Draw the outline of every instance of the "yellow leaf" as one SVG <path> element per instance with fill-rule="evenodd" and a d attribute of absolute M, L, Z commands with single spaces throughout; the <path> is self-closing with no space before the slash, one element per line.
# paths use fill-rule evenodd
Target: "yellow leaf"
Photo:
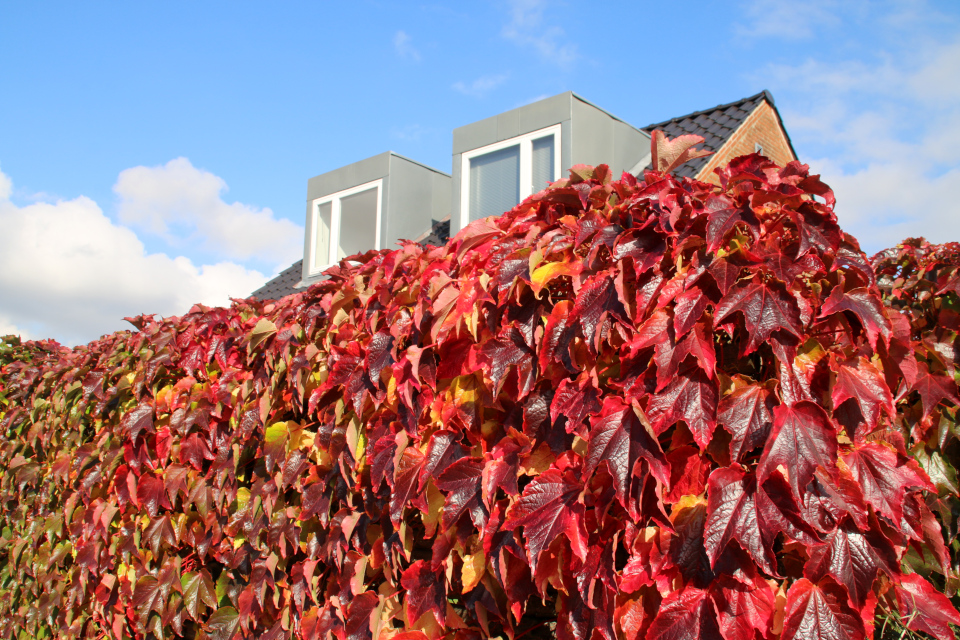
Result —
<path fill-rule="evenodd" d="M 462 577 L 463 593 L 467 593 L 477 586 L 484 574 L 485 570 L 485 558 L 482 549 L 474 554 L 469 554 L 463 557 Z"/>
<path fill-rule="evenodd" d="M 579 274 L 582 269 L 582 265 L 578 262 L 577 263 L 563 262 L 552 262 L 544 264 L 536 269 L 531 276 L 531 283 L 533 291 L 537 295 L 548 285 L 550 281 L 557 277 L 565 275 L 572 276 Z"/>

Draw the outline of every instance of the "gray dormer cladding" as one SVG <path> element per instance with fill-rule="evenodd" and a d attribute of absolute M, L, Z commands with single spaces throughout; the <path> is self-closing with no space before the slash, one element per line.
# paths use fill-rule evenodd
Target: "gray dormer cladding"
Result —
<path fill-rule="evenodd" d="M 461 177 L 464 153 L 560 124 L 560 174 L 557 178 L 565 177 L 568 169 L 577 164 L 608 164 L 614 175 L 633 169 L 649 153 L 650 143 L 649 135 L 585 100 L 576 94 L 568 91 L 458 128 L 453 131 L 452 180 L 453 191 L 450 235 L 457 233 L 462 226 L 461 213 Z"/>
<path fill-rule="evenodd" d="M 434 222 L 450 214 L 451 177 L 447 174 L 392 152 L 388 151 L 317 176 L 308 180 L 304 250 L 301 285 L 307 285 L 321 279 L 312 273 L 309 259 L 317 231 L 314 227 L 316 201 L 340 192 L 380 180 L 380 197 L 379 246 L 370 248 L 393 248 L 399 239 L 417 239 L 429 233 Z M 348 224 L 349 220 L 344 219 L 342 224 Z"/>

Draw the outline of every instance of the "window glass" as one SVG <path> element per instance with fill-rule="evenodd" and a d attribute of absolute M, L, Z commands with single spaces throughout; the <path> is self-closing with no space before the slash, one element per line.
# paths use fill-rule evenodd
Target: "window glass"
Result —
<path fill-rule="evenodd" d="M 380 191 L 376 187 L 340 199 L 340 207 L 339 242 L 337 260 L 376 248 L 377 200 Z"/>
<path fill-rule="evenodd" d="M 330 241 L 332 225 L 332 202 L 327 202 L 319 205 L 317 210 L 315 230 L 315 242 L 313 256 L 313 269 L 317 269 L 327 265 L 329 262 L 330 246 Z"/>
<path fill-rule="evenodd" d="M 512 208 L 520 202 L 520 145 L 515 145 L 470 159 L 469 195 L 470 199 L 469 210 L 471 221 L 493 215 L 499 215 Z"/>
<path fill-rule="evenodd" d="M 537 139 L 532 142 L 532 188 L 531 193 L 536 193 L 544 189 L 549 182 L 553 182 L 557 178 L 554 176 L 555 156 L 554 158 L 555 151 L 554 136 L 550 135 Z"/>

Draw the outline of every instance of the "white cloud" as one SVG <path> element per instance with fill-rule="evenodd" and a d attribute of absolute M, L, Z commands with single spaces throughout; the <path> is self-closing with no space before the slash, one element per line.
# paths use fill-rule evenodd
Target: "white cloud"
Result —
<path fill-rule="evenodd" d="M 419 51 L 412 45 L 410 36 L 402 30 L 398 30 L 395 35 L 393 41 L 394 47 L 398 55 L 402 58 L 418 61 L 421 59 Z"/>
<path fill-rule="evenodd" d="M 459 81 L 453 84 L 452 88 L 465 95 L 476 97 L 482 97 L 505 81 L 509 77 L 505 74 L 500 74 L 496 75 L 486 75 L 479 78 L 470 83 L 466 83 Z"/>
<path fill-rule="evenodd" d="M 785 122 L 803 159 L 837 192 L 837 214 L 843 228 L 857 237 L 868 253 L 893 245 L 908 236 L 924 236 L 934 242 L 960 241 L 960 203 L 955 196 L 960 190 L 960 89 L 956 80 L 960 75 L 960 40 L 937 43 L 919 33 L 903 33 L 891 50 L 873 52 L 873 61 L 855 60 L 832 64 L 812 59 L 794 66 L 770 64 L 760 78 L 789 98 L 780 103 Z"/>
<path fill-rule="evenodd" d="M 228 187 L 221 177 L 194 167 L 187 158 L 170 160 L 166 165 L 154 167 L 138 166 L 122 171 L 113 189 L 120 198 L 118 209 L 120 221 L 161 236 L 174 245 L 184 240 L 198 244 L 208 251 L 227 259 L 257 258 L 274 263 L 288 263 L 302 252 L 303 228 L 286 219 L 277 219 L 270 208 L 260 209 L 237 202 L 227 203 L 220 196 Z"/>
<path fill-rule="evenodd" d="M 148 252 L 134 231 L 112 222 L 95 202 L 85 197 L 51 203 L 37 203 L 19 207 L 9 201 L 11 180 L 0 172 L 0 227 L 3 231 L 0 255 L 0 333 L 10 330 L 36 338 L 53 337 L 67 344 L 83 343 L 118 329 L 131 328 L 121 318 L 146 313 L 166 316 L 183 314 L 196 302 L 212 305 L 228 305 L 230 297 L 246 297 L 267 279 L 262 274 L 231 262 L 196 266 L 189 258 Z"/>
<path fill-rule="evenodd" d="M 548 0 L 509 0 L 510 21 L 502 28 L 501 36 L 519 45 L 531 48 L 545 61 L 566 68 L 579 57 L 577 45 L 567 42 L 565 31 L 559 26 L 545 24 L 544 14 L 549 5 Z"/>

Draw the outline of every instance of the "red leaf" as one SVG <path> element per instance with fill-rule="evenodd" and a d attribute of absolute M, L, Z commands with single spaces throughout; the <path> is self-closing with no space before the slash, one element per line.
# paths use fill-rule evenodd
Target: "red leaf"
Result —
<path fill-rule="evenodd" d="M 749 206 L 744 207 L 738 206 L 726 196 L 712 196 L 707 199 L 706 207 L 709 217 L 706 232 L 707 252 L 714 253 L 722 246 L 727 234 L 738 222 L 744 224 L 755 239 L 757 235 L 759 224 L 754 213 Z"/>
<path fill-rule="evenodd" d="M 137 486 L 137 500 L 140 505 L 146 508 L 152 518 L 156 518 L 161 506 L 168 509 L 172 508 L 168 498 L 164 489 L 164 483 L 160 478 L 152 474 L 144 474 L 139 479 Z"/>
<path fill-rule="evenodd" d="M 154 431 L 154 405 L 144 402 L 123 416 L 120 426 L 128 435 L 131 440 L 135 440 L 140 433 L 145 431 L 149 433 Z"/>
<path fill-rule="evenodd" d="M 702 137 L 691 134 L 681 135 L 669 140 L 661 130 L 654 130 L 651 135 L 651 143 L 652 165 L 654 170 L 664 173 L 668 173 L 689 160 L 713 154 L 711 151 L 694 149 L 694 146 L 705 141 Z"/>
<path fill-rule="evenodd" d="M 803 578 L 793 584 L 787 594 L 787 600 L 783 627 L 782 640 L 860 640 L 866 637 L 862 620 L 847 604 L 845 595 L 839 586 L 827 583 L 820 585 L 814 584 Z"/>
<path fill-rule="evenodd" d="M 705 547 L 711 562 L 711 567 L 715 567 L 718 558 L 731 540 L 736 540 L 740 545 L 768 575 L 776 575 L 776 560 L 770 547 L 763 539 L 762 530 L 764 523 L 758 515 L 756 497 L 757 487 L 755 477 L 738 466 L 714 470 L 708 481 L 708 498 L 707 517 L 704 534 Z"/>
<path fill-rule="evenodd" d="M 674 309 L 674 328 L 677 340 L 681 338 L 701 320 L 704 312 L 711 301 L 700 286 L 694 285 L 676 298 L 676 305 Z M 712 348 L 712 339 L 710 343 Z"/>
<path fill-rule="evenodd" d="M 718 423 L 731 434 L 730 453 L 732 461 L 738 461 L 746 454 L 761 446 L 765 443 L 773 422 L 773 410 L 776 404 L 775 398 L 766 385 L 750 384 L 737 389 L 721 398 L 718 409 Z"/>
<path fill-rule="evenodd" d="M 621 505 L 628 506 L 629 490 L 637 461 L 642 457 L 650 463 L 652 473 L 665 484 L 669 483 L 670 475 L 669 468 L 661 448 L 645 419 L 632 407 L 616 397 L 607 397 L 598 418 L 593 419 L 584 471 L 585 477 L 590 478 L 601 463 L 606 464 L 614 481 L 614 485 Z"/>
<path fill-rule="evenodd" d="M 871 442 L 858 446 L 843 456 L 843 460 L 849 468 L 852 476 L 861 486 L 865 500 L 879 512 L 898 526 L 903 515 L 902 506 L 906 491 L 911 488 L 920 488 L 937 491 L 913 461 L 900 460 L 896 452 L 878 443 Z"/>
<path fill-rule="evenodd" d="M 698 445 L 704 449 L 709 442 L 716 426 L 716 417 L 718 390 L 716 381 L 711 380 L 701 369 L 691 369 L 680 375 L 660 393 L 652 395 L 647 411 L 655 432 L 659 434 L 665 431 L 679 420 L 684 420 Z"/>
<path fill-rule="evenodd" d="M 380 602 L 378 595 L 372 591 L 366 591 L 353 598 L 347 610 L 346 622 L 345 626 L 346 640 L 372 640 L 373 636 L 371 626 L 372 616 Z"/>
<path fill-rule="evenodd" d="M 949 400 L 960 406 L 960 400 L 956 393 L 957 385 L 950 377 L 940 374 L 931 374 L 926 364 L 922 362 L 916 362 L 919 371 L 916 381 L 912 384 L 912 389 L 920 394 L 923 406 L 924 417 L 928 416 L 939 403 L 944 400 Z"/>
<path fill-rule="evenodd" d="M 569 471 L 562 473 L 558 469 L 550 468 L 525 487 L 519 500 L 510 507 L 503 529 L 513 529 L 524 526 L 523 536 L 525 540 L 531 572 L 535 574 L 541 554 L 561 533 L 568 538 L 574 552 L 584 561 L 587 555 L 587 535 L 584 523 L 584 508 L 580 500 L 582 482 Z"/>
<path fill-rule="evenodd" d="M 646 635 L 646 640 L 723 640 L 717 621 L 717 612 L 708 592 L 700 589 L 689 587 L 680 591 L 671 593 L 663 602 Z"/>
<path fill-rule="evenodd" d="M 846 588 L 851 603 L 858 609 L 863 607 L 872 589 L 873 583 L 881 569 L 886 573 L 898 573 L 897 557 L 891 545 L 876 531 L 861 532 L 847 519 L 843 524 L 828 535 L 823 544 L 813 546 L 809 551 L 809 558 L 804 567 L 804 575 L 812 581 L 819 582 L 825 575 L 830 575 Z"/>
<path fill-rule="evenodd" d="M 603 327 L 605 319 L 612 315 L 622 319 L 626 315 L 617 295 L 614 279 L 610 272 L 603 272 L 588 278 L 578 293 L 574 306 L 570 314 L 570 318 L 575 318 L 581 327 L 584 339 L 591 354 L 596 354 L 598 343 L 602 336 L 600 331 Z"/>
<path fill-rule="evenodd" d="M 883 305 L 874 290 L 859 288 L 844 292 L 840 286 L 835 286 L 821 308 L 819 317 L 823 318 L 842 311 L 850 311 L 856 315 L 867 333 L 868 339 L 872 348 L 876 349 L 877 336 L 881 334 L 888 338 L 891 334 L 891 326 L 884 313 Z"/>
<path fill-rule="evenodd" d="M 665 502 L 672 503 L 679 501 L 685 495 L 699 495 L 703 493 L 711 466 L 709 460 L 704 458 L 696 447 L 686 445 L 673 450 L 667 456 L 667 461 L 670 465 L 670 474 L 669 493 L 663 498 Z"/>
<path fill-rule="evenodd" d="M 394 361 L 392 354 L 392 350 L 394 342 L 393 336 L 386 330 L 381 330 L 372 336 L 368 345 L 365 357 L 365 364 L 371 381 L 375 387 L 379 388 L 381 384 L 380 374 L 383 369 L 389 367 Z"/>
<path fill-rule="evenodd" d="M 419 486 L 418 491 L 422 491 L 428 479 L 437 477 L 455 461 L 462 458 L 465 454 L 458 441 L 460 436 L 457 432 L 446 429 L 442 429 L 435 432 L 431 437 L 419 476 Z"/>
<path fill-rule="evenodd" d="M 796 497 L 801 498 L 817 467 L 821 466 L 829 470 L 835 466 L 838 446 L 836 429 L 822 408 L 812 402 L 802 401 L 791 406 L 779 405 L 774 410 L 774 424 L 757 469 L 758 478 L 763 483 L 780 464 L 789 472 L 789 482 Z"/>
<path fill-rule="evenodd" d="M 436 480 L 436 486 L 447 494 L 443 511 L 442 525 L 446 530 L 455 524 L 462 514 L 470 513 L 472 519 L 478 528 L 482 529 L 486 515 L 485 511 L 480 503 L 484 462 L 482 458 L 464 458 L 452 464 Z"/>
<path fill-rule="evenodd" d="M 860 358 L 856 367 L 845 364 L 841 364 L 835 369 L 837 378 L 833 388 L 832 397 L 834 408 L 839 407 L 842 402 L 851 398 L 857 402 L 866 421 L 871 430 L 877 426 L 881 410 L 885 411 L 889 417 L 895 416 L 892 396 L 880 372 L 866 359 Z"/>
<path fill-rule="evenodd" d="M 575 380 L 565 379 L 561 381 L 551 402 L 550 411 L 550 420 L 556 422 L 560 416 L 566 417 L 566 432 L 571 433 L 577 433 L 588 415 L 596 414 L 602 408 L 599 399 L 600 393 L 589 376 L 583 376 Z"/>
<path fill-rule="evenodd" d="M 720 325 L 724 319 L 736 312 L 742 312 L 745 322 L 745 327 L 749 337 L 746 344 L 742 348 L 742 355 L 748 355 L 764 342 L 777 330 L 784 330 L 799 338 L 802 338 L 800 315 L 796 300 L 786 292 L 782 284 L 765 282 L 756 277 L 751 281 L 739 284 L 723 297 L 717 306 L 715 316 L 715 325 Z"/>
<path fill-rule="evenodd" d="M 390 517 L 395 526 L 399 527 L 406 504 L 416 493 L 417 482 L 424 460 L 424 455 L 414 447 L 407 447 L 403 452 L 396 466 L 394 477 L 394 489 L 390 497 Z"/>
<path fill-rule="evenodd" d="M 717 611 L 720 630 L 725 640 L 754 640 L 758 634 L 762 637 L 767 637 L 772 624 L 776 606 L 774 592 L 764 580 L 758 578 L 751 585 L 729 576 L 723 576 L 710 587 Z"/>
<path fill-rule="evenodd" d="M 445 624 L 446 618 L 446 598 L 445 579 L 432 570 L 429 563 L 419 559 L 402 573 L 401 583 L 405 591 L 405 607 L 409 624 L 413 626 L 426 611 L 433 613 L 437 621 L 441 626 Z"/>
<path fill-rule="evenodd" d="M 908 621 L 908 628 L 927 633 L 941 640 L 955 640 L 955 635 L 949 625 L 960 625 L 960 616 L 947 597 L 938 591 L 923 578 L 916 574 L 908 574 L 900 577 L 899 583 L 894 582 L 895 589 L 902 619 Z"/>

